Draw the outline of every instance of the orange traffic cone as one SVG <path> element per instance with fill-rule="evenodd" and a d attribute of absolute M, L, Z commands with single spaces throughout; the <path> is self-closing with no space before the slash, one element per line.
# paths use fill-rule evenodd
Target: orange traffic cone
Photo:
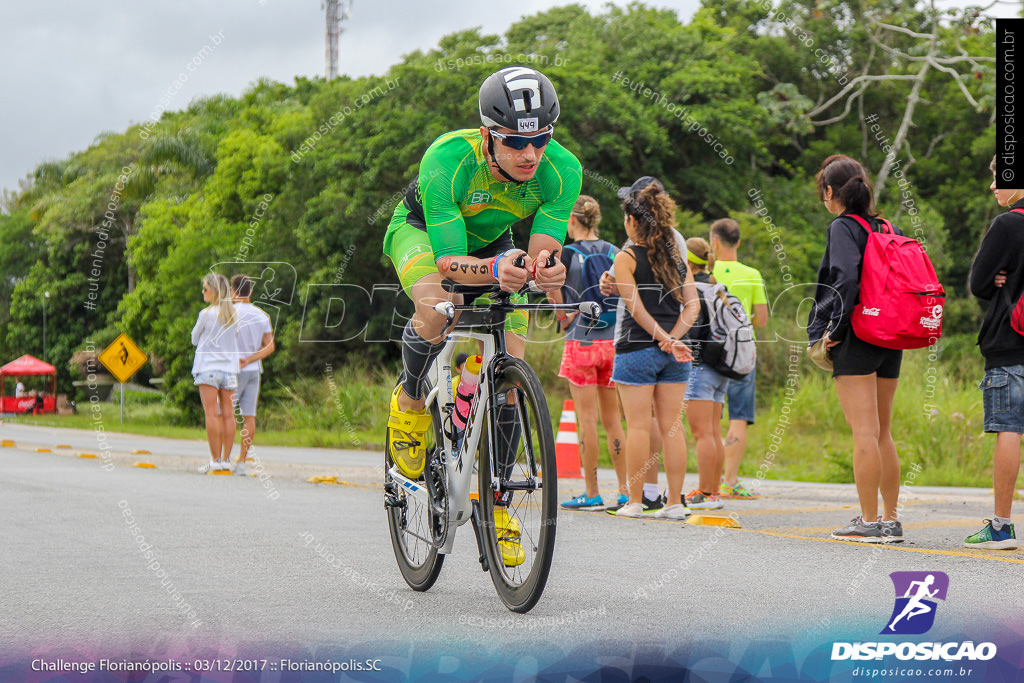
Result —
<path fill-rule="evenodd" d="M 557 476 L 561 478 L 583 478 L 574 405 L 572 400 L 565 400 L 556 439 L 556 454 Z"/>

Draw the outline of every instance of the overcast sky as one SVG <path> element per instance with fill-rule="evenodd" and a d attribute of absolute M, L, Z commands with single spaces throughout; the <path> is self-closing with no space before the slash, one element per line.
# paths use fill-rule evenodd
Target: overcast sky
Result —
<path fill-rule="evenodd" d="M 319 0 L 148 0 L 144 2 L 121 0 L 19 2 L 0 0 L 0 187 L 12 188 L 42 160 L 65 158 L 69 153 L 87 148 L 100 132 L 124 130 L 131 123 L 145 120 L 183 72 L 188 77 L 183 87 L 174 94 L 168 110 L 183 109 L 196 96 L 224 93 L 237 96 L 261 76 L 290 84 L 295 76 L 324 76 L 324 14 Z M 383 73 L 405 53 L 432 48 L 447 33 L 476 26 L 490 33 L 501 33 L 520 17 L 565 4 L 568 0 L 526 0 L 486 3 L 476 0 L 423 1 L 419 0 L 354 0 L 351 17 L 340 40 L 340 71 L 355 76 Z M 651 0 L 649 4 L 675 10 L 685 22 L 690 20 L 700 0 Z M 204 45 L 212 48 L 198 66 L 186 69 Z M 602 0 L 577 0 L 597 13 L 604 5 Z"/>

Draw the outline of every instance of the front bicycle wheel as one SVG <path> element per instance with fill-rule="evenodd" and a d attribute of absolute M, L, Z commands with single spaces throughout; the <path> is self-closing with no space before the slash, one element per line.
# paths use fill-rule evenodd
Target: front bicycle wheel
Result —
<path fill-rule="evenodd" d="M 433 525 L 437 524 L 437 520 L 422 499 L 414 495 L 398 484 L 390 475 L 390 469 L 393 464 L 392 458 L 385 447 L 385 495 L 388 523 L 396 560 L 404 579 L 413 590 L 426 591 L 436 582 L 444 561 L 444 555 L 438 553 L 433 538 Z M 443 466 L 439 467 L 438 449 L 442 448 L 440 417 L 437 413 L 436 404 L 431 404 L 432 428 L 426 433 L 426 466 L 422 477 L 416 484 L 425 487 L 425 478 L 439 470 L 443 479 Z M 384 443 L 390 443 L 390 430 Z"/>
<path fill-rule="evenodd" d="M 553 556 L 556 529 L 557 487 L 554 435 L 545 397 L 536 374 L 524 360 L 506 359 L 496 372 L 479 448 L 479 490 L 486 552 L 492 581 L 502 602 L 513 612 L 527 613 L 539 600 L 546 584 Z"/>

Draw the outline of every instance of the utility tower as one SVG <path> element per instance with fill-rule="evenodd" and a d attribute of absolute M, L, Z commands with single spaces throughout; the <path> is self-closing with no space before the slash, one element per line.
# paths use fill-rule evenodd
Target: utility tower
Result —
<path fill-rule="evenodd" d="M 326 48 L 325 52 L 326 62 L 326 78 L 330 80 L 336 78 L 338 74 L 338 50 L 339 38 L 343 30 L 342 23 L 351 17 L 351 8 L 353 0 L 324 0 L 321 7 L 326 9 Z"/>

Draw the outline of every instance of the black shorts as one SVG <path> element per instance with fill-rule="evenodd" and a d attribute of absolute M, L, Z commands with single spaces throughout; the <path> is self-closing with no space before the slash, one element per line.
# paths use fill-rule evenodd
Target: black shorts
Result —
<path fill-rule="evenodd" d="M 515 248 L 510 232 L 506 231 L 494 241 L 467 255 L 477 258 L 489 258 Z"/>
<path fill-rule="evenodd" d="M 850 327 L 844 340 L 830 350 L 829 355 L 833 362 L 833 377 L 845 375 L 868 375 L 876 373 L 879 378 L 895 379 L 899 377 L 903 350 L 889 349 L 871 344 L 858 338 Z"/>

